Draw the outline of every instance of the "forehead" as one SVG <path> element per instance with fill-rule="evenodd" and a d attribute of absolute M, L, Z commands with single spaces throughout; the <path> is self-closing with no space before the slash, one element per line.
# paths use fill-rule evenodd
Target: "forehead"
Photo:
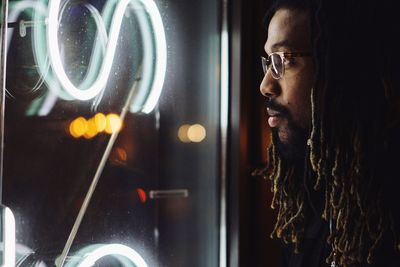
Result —
<path fill-rule="evenodd" d="M 309 14 L 307 11 L 283 9 L 278 9 L 275 13 L 270 22 L 268 29 L 268 38 L 264 48 L 267 53 L 284 50 L 295 51 L 311 50 L 311 32 L 309 18 Z"/>

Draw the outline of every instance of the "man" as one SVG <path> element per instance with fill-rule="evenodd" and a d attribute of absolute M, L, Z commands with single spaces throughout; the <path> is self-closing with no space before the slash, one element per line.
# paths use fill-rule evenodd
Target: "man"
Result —
<path fill-rule="evenodd" d="M 280 238 L 286 243 L 285 266 L 293 267 L 340 266 L 363 266 L 389 267 L 400 266 L 399 237 L 400 223 L 396 194 L 400 176 L 396 170 L 396 164 L 400 163 L 397 153 L 399 147 L 400 127 L 398 67 L 398 61 L 394 60 L 396 48 L 390 22 L 393 8 L 390 1 L 382 2 L 378 5 L 367 1 L 319 1 L 283 0 L 275 2 L 265 18 L 268 34 L 262 63 L 265 74 L 259 89 L 267 100 L 268 123 L 272 133 L 272 144 L 269 150 L 269 164 L 262 173 L 272 180 L 274 197 L 271 206 L 279 211 L 272 236 Z"/>

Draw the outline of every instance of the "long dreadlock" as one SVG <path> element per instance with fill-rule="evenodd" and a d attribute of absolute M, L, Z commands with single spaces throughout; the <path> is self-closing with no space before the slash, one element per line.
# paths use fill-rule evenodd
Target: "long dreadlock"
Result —
<path fill-rule="evenodd" d="M 347 267 L 366 262 L 371 263 L 377 246 L 386 232 L 391 230 L 396 248 L 400 249 L 398 230 L 394 228 L 399 220 L 393 210 L 387 209 L 392 203 L 390 188 L 394 177 L 391 164 L 396 162 L 388 160 L 392 147 L 399 124 L 399 93 L 394 90 L 399 84 L 393 79 L 395 75 L 390 61 L 392 54 L 378 55 L 389 35 L 380 29 L 377 17 L 385 23 L 382 13 L 386 15 L 391 6 L 382 1 L 378 6 L 371 2 L 347 1 L 339 6 L 337 1 L 320 1 L 283 0 L 275 2 L 266 17 L 267 26 L 276 11 L 281 8 L 310 11 L 315 65 L 316 69 L 316 82 L 311 92 L 312 120 L 306 160 L 303 169 L 288 165 L 280 157 L 273 142 L 269 149 L 269 163 L 261 173 L 272 180 L 273 199 L 271 206 L 278 210 L 277 220 L 271 236 L 281 238 L 287 243 L 293 243 L 297 252 L 303 238 L 308 207 L 307 200 L 307 191 L 310 186 L 324 193 L 325 203 L 321 215 L 324 220 L 333 220 L 335 230 L 328 235 L 327 242 L 333 247 L 332 251 L 326 260 L 330 263 L 334 258 L 342 266 Z M 375 29 L 382 33 L 376 42 L 370 41 L 370 34 Z M 357 65 L 347 64 L 346 60 Z"/>

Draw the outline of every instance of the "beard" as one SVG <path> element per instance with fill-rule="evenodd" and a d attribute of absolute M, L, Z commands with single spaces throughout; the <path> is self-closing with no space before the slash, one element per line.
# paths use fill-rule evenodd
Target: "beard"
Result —
<path fill-rule="evenodd" d="M 299 161 L 303 162 L 306 152 L 306 148 L 307 136 L 308 130 L 300 128 L 295 125 L 290 125 L 289 123 L 288 127 L 290 131 L 290 135 L 291 137 L 288 141 L 282 142 L 279 136 L 278 129 L 274 128 L 271 129 L 272 133 L 272 140 L 274 144 L 281 159 L 289 163 L 294 163 Z"/>
<path fill-rule="evenodd" d="M 309 133 L 309 128 L 304 128 L 297 124 L 293 119 L 289 111 L 283 106 L 271 101 L 267 101 L 267 107 L 280 112 L 280 116 L 286 120 L 286 124 L 284 127 L 286 137 L 283 142 L 278 131 L 283 129 L 275 128 L 271 128 L 272 136 L 272 141 L 276 148 L 279 156 L 282 160 L 289 164 L 298 163 L 303 163 L 306 155 L 307 141 Z"/>

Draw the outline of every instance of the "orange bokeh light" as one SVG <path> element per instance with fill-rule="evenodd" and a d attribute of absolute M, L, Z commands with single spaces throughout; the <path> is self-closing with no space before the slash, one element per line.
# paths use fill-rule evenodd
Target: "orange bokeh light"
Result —
<path fill-rule="evenodd" d="M 88 126 L 86 131 L 84 135 L 83 136 L 88 139 L 92 138 L 98 134 L 97 128 L 96 125 L 94 118 L 92 118 L 88 120 Z"/>
<path fill-rule="evenodd" d="M 119 115 L 113 113 L 106 115 L 106 123 L 105 132 L 109 134 L 120 131 L 122 127 L 122 121 Z"/>
<path fill-rule="evenodd" d="M 69 125 L 68 129 L 71 136 L 75 138 L 85 137 L 86 139 L 90 139 L 94 137 L 98 134 L 104 131 L 109 134 L 120 131 L 122 127 L 122 121 L 119 115 L 112 113 L 105 115 L 102 113 L 97 113 L 91 118 L 87 120 L 81 116 L 73 120 Z"/>
<path fill-rule="evenodd" d="M 69 131 L 72 137 L 73 136 L 74 138 L 78 138 L 82 136 L 86 133 L 88 127 L 88 123 L 86 119 L 82 117 L 78 117 L 70 123 L 69 127 Z"/>
<path fill-rule="evenodd" d="M 98 133 L 99 133 L 105 130 L 107 122 L 106 117 L 103 113 L 98 113 L 93 117 L 96 127 Z"/>

